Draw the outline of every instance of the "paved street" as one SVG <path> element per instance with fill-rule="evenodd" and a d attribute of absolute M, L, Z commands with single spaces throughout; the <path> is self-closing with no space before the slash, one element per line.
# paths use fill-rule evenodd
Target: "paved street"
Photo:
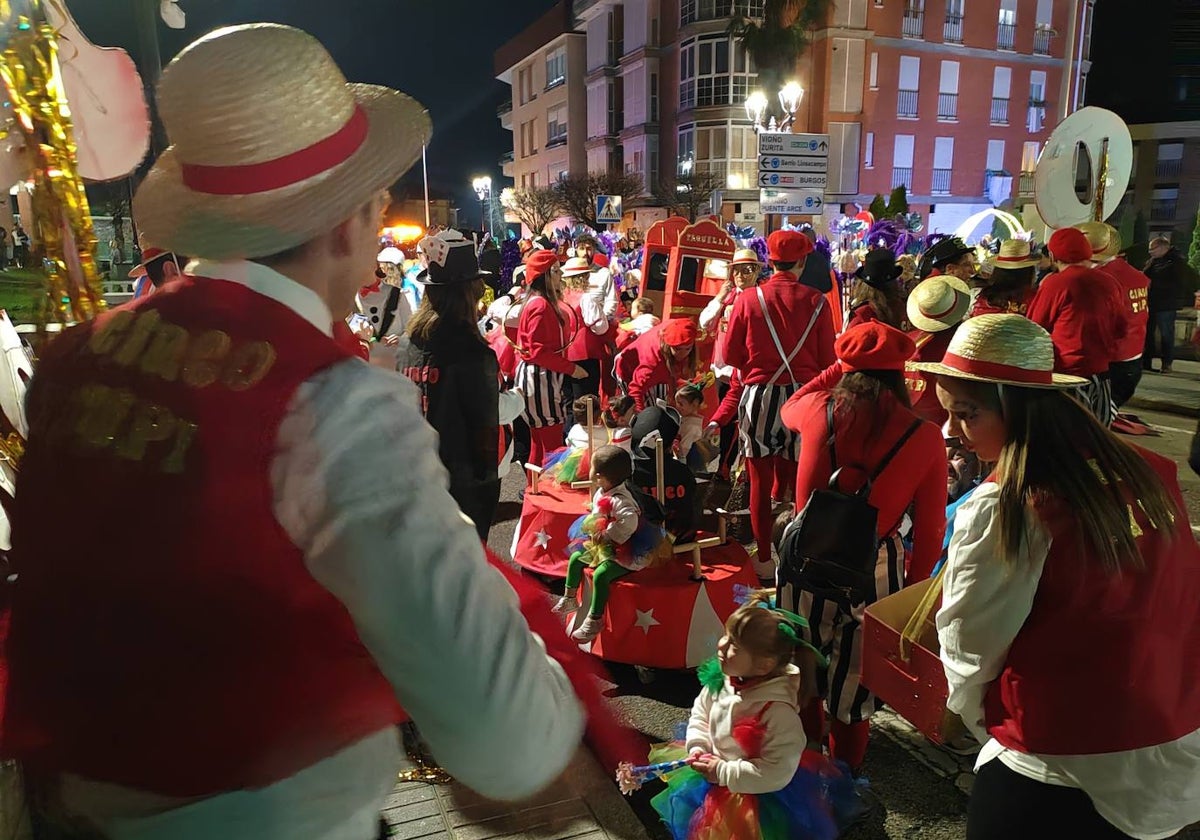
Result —
<path fill-rule="evenodd" d="M 880 805 L 868 820 L 845 835 L 848 840 L 894 840 L 916 838 L 938 840 L 963 837 L 973 758 L 958 757 L 931 745 L 905 722 L 885 710 L 875 717 L 865 771 Z M 466 826 L 465 810 L 445 809 L 449 829 L 458 818 L 461 828 L 452 834 L 442 832 L 421 833 L 401 832 L 403 810 L 390 812 L 400 837 L 472 838 L 525 836 L 538 823 L 537 836 L 545 838 L 637 838 L 641 833 L 631 826 L 620 800 L 597 794 L 600 774 L 595 764 L 580 757 L 563 786 L 549 800 L 559 803 L 548 811 L 544 800 L 523 810 L 516 822 L 481 821 Z M 1185 465 L 1195 420 L 1190 417 L 1140 407 L 1186 400 L 1200 408 L 1200 364 L 1180 363 L 1174 375 L 1149 374 L 1140 393 L 1144 400 L 1134 409 L 1142 419 L 1159 430 L 1160 435 L 1131 438 L 1137 444 L 1169 456 L 1181 465 L 1180 476 L 1192 523 L 1200 523 L 1200 479 Z M 607 693 L 617 714 L 652 740 L 668 740 L 677 723 L 685 719 L 698 688 L 693 675 L 687 672 L 659 672 L 645 685 L 631 667 L 615 666 Z M 493 528 L 490 543 L 503 557 L 507 557 L 519 508 L 515 497 L 521 481 L 514 471 L 505 484 L 498 524 Z M 654 789 L 648 789 L 629 801 L 651 838 L 667 838 L 647 802 Z M 1200 827 L 1194 827 L 1177 836 L 1200 840 Z M 424 808 L 432 813 L 433 798 L 426 795 Z"/>

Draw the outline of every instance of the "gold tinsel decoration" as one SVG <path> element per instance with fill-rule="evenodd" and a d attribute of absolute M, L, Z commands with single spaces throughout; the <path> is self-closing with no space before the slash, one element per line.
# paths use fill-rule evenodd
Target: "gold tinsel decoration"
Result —
<path fill-rule="evenodd" d="M 39 313 L 39 326 L 52 322 L 64 324 L 89 320 L 105 308 L 95 254 L 97 244 L 83 181 L 78 171 L 77 149 L 59 63 L 57 34 L 46 18 L 42 0 L 0 0 L 0 44 L 3 48 L 0 74 L 16 120 L 16 130 L 22 132 L 32 165 L 32 219 L 24 222 L 36 243 L 33 257 L 45 267 L 48 277 L 46 297 Z"/>

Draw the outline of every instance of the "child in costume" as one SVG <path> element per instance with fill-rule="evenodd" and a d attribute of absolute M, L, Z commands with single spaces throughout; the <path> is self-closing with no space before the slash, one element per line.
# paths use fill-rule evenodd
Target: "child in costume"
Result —
<path fill-rule="evenodd" d="M 695 473 L 706 473 L 708 464 L 716 454 L 715 449 L 707 442 L 703 417 L 704 401 L 703 390 L 708 382 L 702 381 L 685 384 L 675 392 L 674 406 L 680 417 L 679 435 L 676 444 L 676 457 L 687 465 Z"/>
<path fill-rule="evenodd" d="M 589 430 L 585 425 L 576 423 L 567 434 L 567 447 L 552 452 L 543 465 L 543 476 L 555 480 L 561 484 L 568 485 L 576 481 L 587 481 L 591 473 L 588 448 L 589 437 L 591 438 L 593 451 L 611 443 L 631 453 L 632 432 L 629 426 L 635 413 L 632 397 L 620 397 L 615 399 L 601 412 L 598 399 L 592 395 L 586 395 L 574 401 L 572 408 L 575 417 L 587 418 L 589 403 L 592 409 L 591 416 L 602 423 Z"/>
<path fill-rule="evenodd" d="M 594 454 L 594 471 L 599 489 L 594 496 L 592 512 L 575 523 L 569 531 L 572 540 L 564 593 L 552 609 L 557 615 L 568 615 L 579 610 L 578 591 L 586 565 L 594 568 L 592 596 L 588 616 L 571 637 L 581 642 L 591 641 L 602 631 L 611 582 L 641 569 L 670 552 L 664 531 L 645 518 L 627 483 L 633 472 L 632 459 L 628 451 L 613 445 L 605 445 Z"/>
<path fill-rule="evenodd" d="M 658 762 L 685 757 L 688 765 L 666 774 L 667 788 L 651 800 L 676 840 L 833 840 L 838 834 L 832 799 L 857 798 L 853 782 L 814 752 L 805 753 L 806 737 L 798 716 L 801 693 L 811 690 L 819 654 L 802 640 L 806 621 L 798 615 L 772 608 L 769 592 L 756 593 L 729 617 L 715 657 L 700 667 L 698 675 L 704 687 L 694 703 L 683 745 L 666 745 L 653 750 L 650 761 Z"/>

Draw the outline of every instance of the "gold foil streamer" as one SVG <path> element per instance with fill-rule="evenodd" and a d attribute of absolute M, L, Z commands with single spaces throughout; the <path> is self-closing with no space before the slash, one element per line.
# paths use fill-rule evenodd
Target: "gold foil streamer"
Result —
<path fill-rule="evenodd" d="M 83 180 L 77 168 L 77 151 L 59 63 L 57 34 L 46 20 L 41 0 L 0 0 L 0 42 L 3 46 L 0 75 L 33 162 L 32 220 L 23 220 L 35 239 L 33 258 L 45 266 L 49 276 L 46 297 L 38 315 L 40 327 L 53 320 L 61 324 L 89 320 L 105 308 L 96 259 L 96 242 Z"/>

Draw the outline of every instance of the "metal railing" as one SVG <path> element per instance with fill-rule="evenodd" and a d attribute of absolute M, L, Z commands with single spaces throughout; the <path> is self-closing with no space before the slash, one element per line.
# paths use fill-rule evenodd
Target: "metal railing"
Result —
<path fill-rule="evenodd" d="M 1033 52 L 1038 55 L 1050 55 L 1050 43 L 1051 33 L 1049 29 L 1039 29 L 1035 29 Z"/>
<path fill-rule="evenodd" d="M 902 89 L 898 91 L 897 110 L 897 116 L 913 118 L 917 117 L 918 91 Z"/>
<path fill-rule="evenodd" d="M 498 105 L 497 111 L 497 115 L 501 117 L 512 112 L 513 108 L 513 101 L 510 99 Z"/>
<path fill-rule="evenodd" d="M 893 167 L 892 174 L 892 189 L 903 185 L 908 192 L 912 193 L 913 167 Z"/>
<path fill-rule="evenodd" d="M 990 123 L 993 125 L 1008 125 L 1008 113 L 1009 99 L 993 97 L 991 101 Z"/>
<path fill-rule="evenodd" d="M 1167 180 L 1171 180 L 1178 181 L 1181 174 L 1182 162 L 1179 158 L 1174 160 L 1157 160 L 1155 168 L 1155 178 L 1160 181 Z"/>
<path fill-rule="evenodd" d="M 1034 179 L 1034 174 L 1031 172 L 1021 172 L 1018 181 L 1018 196 L 1025 197 L 1031 197 L 1035 194 Z"/>
<path fill-rule="evenodd" d="M 942 121 L 953 121 L 957 119 L 957 113 L 958 93 L 939 93 L 937 117 Z"/>
<path fill-rule="evenodd" d="M 949 195 L 951 192 L 951 169 L 933 168 L 932 173 L 931 194 L 936 195 Z"/>
<path fill-rule="evenodd" d="M 924 12 L 920 10 L 906 9 L 904 13 L 902 27 L 902 36 L 908 38 L 923 38 L 924 26 Z"/>
<path fill-rule="evenodd" d="M 1044 101 L 1031 99 L 1029 105 L 1027 117 L 1027 127 L 1030 132 L 1039 132 L 1045 127 L 1046 117 L 1048 110 L 1048 104 Z"/>
<path fill-rule="evenodd" d="M 963 15 L 947 13 L 943 30 L 943 38 L 944 42 L 949 43 L 959 44 L 963 43 Z"/>
<path fill-rule="evenodd" d="M 1016 26 L 1015 24 L 998 24 L 997 35 L 997 50 L 1011 51 L 1014 49 Z"/>
<path fill-rule="evenodd" d="M 1151 201 L 1150 218 L 1151 221 L 1175 221 L 1177 214 L 1177 199 L 1156 199 Z"/>
<path fill-rule="evenodd" d="M 730 17 L 736 14 L 760 20 L 765 14 L 765 0 L 684 0 L 681 4 L 681 24 L 685 25 L 701 21 L 716 20 Z"/>

